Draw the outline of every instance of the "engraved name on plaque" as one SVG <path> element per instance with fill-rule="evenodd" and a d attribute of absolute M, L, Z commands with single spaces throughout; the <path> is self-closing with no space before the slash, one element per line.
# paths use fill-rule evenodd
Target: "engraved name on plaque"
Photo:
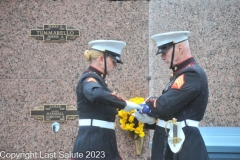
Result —
<path fill-rule="evenodd" d="M 37 40 L 41 40 L 45 42 L 65 42 L 69 40 L 74 40 L 78 37 L 80 36 L 80 30 L 78 30 L 71 28 L 67 28 L 67 25 L 61 24 L 44 24 L 43 27 L 37 27 L 40 29 L 31 29 L 30 32 L 30 36 L 36 39 Z"/>
<path fill-rule="evenodd" d="M 78 118 L 78 113 L 76 108 L 72 106 L 68 106 L 63 104 L 45 104 L 44 106 L 36 107 L 32 110 L 30 112 L 30 116 L 38 120 L 43 120 L 43 122 L 65 122 L 68 120 L 74 120 L 77 116 Z"/>

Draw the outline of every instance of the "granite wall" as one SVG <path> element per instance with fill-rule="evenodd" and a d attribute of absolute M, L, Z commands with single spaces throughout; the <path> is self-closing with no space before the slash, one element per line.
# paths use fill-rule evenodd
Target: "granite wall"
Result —
<path fill-rule="evenodd" d="M 59 132 L 54 133 L 51 128 L 52 123 L 47 123 L 30 118 L 30 112 L 34 107 L 46 104 L 65 104 L 69 106 L 76 106 L 75 87 L 82 72 L 87 68 L 88 64 L 83 57 L 83 52 L 88 48 L 87 43 L 92 40 L 99 39 L 111 39 L 127 41 L 127 45 L 123 52 L 122 58 L 125 64 L 118 66 L 117 70 L 107 78 L 109 87 L 120 96 L 126 99 L 137 96 L 146 97 L 153 94 L 160 95 L 171 73 L 159 58 L 155 56 L 156 46 L 150 39 L 150 35 L 175 30 L 187 30 L 191 31 L 190 41 L 193 55 L 205 70 L 208 76 L 210 91 L 209 104 L 204 118 L 200 125 L 205 126 L 240 126 L 239 99 L 239 52 L 239 17 L 240 1 L 234 0 L 211 0 L 207 1 L 201 0 L 126 1 L 88 0 L 46 0 L 42 1 L 32 0 L 0 0 L 0 7 L 0 67 L 0 141 L 1 157 L 8 153 L 36 153 L 39 159 L 53 159 L 55 156 L 44 157 L 46 153 L 62 152 L 67 153 L 71 151 L 78 131 L 77 119 L 61 123 Z M 81 31 L 80 36 L 76 40 L 63 43 L 44 43 L 29 36 L 31 30 L 44 25 L 42 24 L 65 24 Z M 118 147 L 121 155 L 125 160 L 143 160 L 149 155 L 148 146 L 150 135 L 148 131 L 143 146 L 143 151 L 140 156 L 136 156 L 133 141 L 128 134 L 120 129 L 117 117 L 116 126 Z M 151 81 L 147 80 L 146 76 L 151 76 Z"/>
<path fill-rule="evenodd" d="M 37 153 L 36 157 L 31 157 L 31 159 L 37 158 L 41 159 L 66 158 L 69 156 L 56 155 L 61 151 L 67 154 L 71 151 L 78 131 L 78 120 L 71 120 L 64 123 L 60 123 L 60 128 L 59 132 L 55 133 L 51 130 L 52 123 L 47 123 L 34 119 L 30 117 L 30 110 L 37 106 L 42 106 L 45 104 L 65 104 L 69 106 L 76 106 L 76 102 L 75 87 L 82 72 L 88 68 L 88 63 L 83 56 L 84 50 L 89 49 L 88 44 L 89 41 L 99 39 L 110 39 L 126 41 L 127 45 L 123 51 L 122 55 L 123 65 L 119 65 L 116 71 L 111 75 L 107 79 L 109 87 L 119 95 L 125 99 L 138 96 L 144 97 L 148 97 L 148 82 L 145 77 L 148 73 L 148 2 L 116 2 L 93 0 L 46 0 L 42 1 L 34 0 L 0 0 L 1 39 L 1 43 L 0 98 L 0 129 L 0 149 L 3 156 L 8 153 Z M 76 29 L 80 29 L 80 37 L 73 41 L 69 41 L 65 43 L 45 43 L 30 37 L 30 30 L 44 25 L 42 24 L 65 24 Z M 144 159 L 148 153 L 148 143 L 149 139 L 148 132 L 146 134 L 144 148 L 140 156 L 136 156 L 134 145 L 134 141 L 130 138 L 127 132 L 120 130 L 118 120 L 116 121 L 117 129 L 117 139 L 120 155 L 125 159 Z"/>
<path fill-rule="evenodd" d="M 240 46 L 240 21 L 239 17 L 240 5 L 240 1 L 236 0 L 168 0 L 166 1 L 163 0 L 159 1 L 150 1 L 149 6 L 149 36 L 160 33 L 171 31 L 187 30 L 191 32 L 189 40 L 192 54 L 205 71 L 208 77 L 209 85 L 209 101 L 206 113 L 203 120 L 199 125 L 206 126 L 240 126 L 240 113 L 239 106 L 240 98 L 239 94 L 240 88 L 240 69 L 239 64 L 240 56 L 239 52 Z M 168 81 L 171 74 L 171 70 L 169 70 L 167 65 L 162 61 L 160 56 L 155 56 L 157 48 L 156 47 L 152 40 L 149 41 L 149 73 L 153 79 L 150 82 L 149 95 L 160 95 Z"/>

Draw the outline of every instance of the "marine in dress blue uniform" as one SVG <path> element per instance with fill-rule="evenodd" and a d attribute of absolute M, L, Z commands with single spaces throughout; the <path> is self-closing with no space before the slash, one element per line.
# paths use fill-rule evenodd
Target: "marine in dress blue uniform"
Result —
<path fill-rule="evenodd" d="M 147 127 L 155 130 L 152 142 L 152 149 L 151 160 L 209 160 L 205 144 L 197 126 L 204 116 L 208 101 L 208 84 L 207 77 L 204 71 L 191 56 L 180 63 L 176 64 L 173 63 L 176 44 L 181 43 L 188 40 L 190 32 L 186 31 L 178 31 L 176 32 L 169 32 L 152 36 L 158 47 L 157 55 L 166 51 L 172 47 L 172 54 L 170 68 L 173 72 L 169 82 L 163 91 L 161 96 L 157 97 L 150 97 L 146 102 L 147 106 L 149 109 L 147 114 L 153 116 L 144 119 L 150 119 L 154 122 L 155 118 L 151 118 L 156 116 L 156 123 L 151 125 L 146 125 Z M 174 119 L 172 118 L 176 118 L 182 128 L 185 138 L 180 150 L 175 153 L 170 149 L 168 141 L 169 131 L 170 127 L 166 126 L 167 121 Z M 139 115 L 138 119 L 145 118 Z"/>
<path fill-rule="evenodd" d="M 77 137 L 74 146 L 72 154 L 72 159 L 87 159 L 91 160 L 95 159 L 114 160 L 122 160 L 117 149 L 117 145 L 115 131 L 114 127 L 115 117 L 117 115 L 118 109 L 122 109 L 129 110 L 133 109 L 142 108 L 140 106 L 127 101 L 114 94 L 108 87 L 105 81 L 106 73 L 107 75 L 106 62 L 104 71 L 100 71 L 99 68 L 96 68 L 90 65 L 88 69 L 82 74 L 76 88 L 77 98 L 77 102 L 79 117 L 79 129 Z M 125 42 L 112 40 L 95 40 L 88 43 L 92 50 L 102 52 L 104 56 L 105 62 L 107 57 L 109 56 L 114 59 L 119 63 L 122 63 L 120 56 L 121 53 L 126 44 Z"/>

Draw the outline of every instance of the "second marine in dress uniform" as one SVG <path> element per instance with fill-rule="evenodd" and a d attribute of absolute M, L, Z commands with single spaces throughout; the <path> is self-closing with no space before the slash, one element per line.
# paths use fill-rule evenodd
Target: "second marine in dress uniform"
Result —
<path fill-rule="evenodd" d="M 153 138 L 151 160 L 208 160 L 208 154 L 202 137 L 199 131 L 198 126 L 204 115 L 208 101 L 208 84 L 207 77 L 204 71 L 192 56 L 190 51 L 188 39 L 190 32 L 186 31 L 177 31 L 175 32 L 169 32 L 152 36 L 152 38 L 156 43 L 158 47 L 157 55 L 161 53 L 161 58 L 168 64 L 170 69 L 172 69 L 173 73 L 161 96 L 157 97 L 153 97 L 147 100 L 145 107 L 149 110 L 144 114 L 136 113 L 135 117 L 141 121 L 150 124 L 149 127 L 155 130 Z M 147 115 L 155 116 L 156 118 L 151 117 Z M 177 133 L 174 140 L 174 133 Z M 176 124 L 172 122 L 177 121 Z"/>

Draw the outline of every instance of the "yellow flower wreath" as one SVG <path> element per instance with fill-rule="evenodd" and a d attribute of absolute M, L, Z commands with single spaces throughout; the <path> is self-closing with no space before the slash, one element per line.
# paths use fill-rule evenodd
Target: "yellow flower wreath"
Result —
<path fill-rule="evenodd" d="M 119 123 L 120 121 L 120 125 L 123 130 L 130 131 L 130 132 L 135 134 L 139 136 L 139 137 L 143 137 L 145 136 L 144 127 L 144 123 L 140 122 L 138 122 L 136 118 L 133 116 L 131 115 L 135 112 L 133 110 L 129 112 L 123 111 L 125 110 L 120 110 L 119 112 L 118 110 L 118 115 L 120 118 Z M 133 102 L 137 104 L 140 104 L 144 102 L 144 98 L 140 97 L 135 97 L 128 100 L 131 102 Z"/>

